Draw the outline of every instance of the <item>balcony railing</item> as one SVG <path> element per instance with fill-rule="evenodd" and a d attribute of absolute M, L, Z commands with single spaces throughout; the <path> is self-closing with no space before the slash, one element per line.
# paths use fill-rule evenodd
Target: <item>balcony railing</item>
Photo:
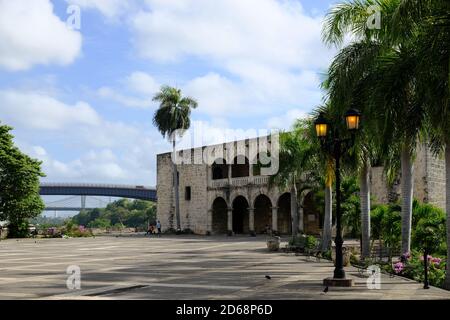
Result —
<path fill-rule="evenodd" d="M 269 180 L 269 176 L 255 176 L 251 177 L 246 177 L 232 178 L 231 181 L 231 186 L 235 187 L 239 187 L 249 185 L 251 184 L 256 185 L 262 185 L 267 184 Z M 216 180 L 211 180 L 210 183 L 210 187 L 217 188 L 222 188 L 228 186 L 228 179 L 220 179 Z"/>

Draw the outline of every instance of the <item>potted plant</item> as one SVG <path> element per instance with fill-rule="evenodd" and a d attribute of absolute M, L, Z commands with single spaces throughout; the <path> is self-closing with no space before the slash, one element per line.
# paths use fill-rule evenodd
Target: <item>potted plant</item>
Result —
<path fill-rule="evenodd" d="M 279 236 L 273 236 L 266 241 L 267 247 L 269 250 L 270 251 L 278 251 L 280 247 L 281 239 Z"/>

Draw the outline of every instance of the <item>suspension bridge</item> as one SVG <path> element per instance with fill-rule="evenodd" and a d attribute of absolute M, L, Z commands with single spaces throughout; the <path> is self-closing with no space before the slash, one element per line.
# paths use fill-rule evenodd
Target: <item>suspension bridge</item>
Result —
<path fill-rule="evenodd" d="M 45 196 L 69 196 L 69 197 L 46 203 L 45 211 L 77 211 L 81 210 L 105 207 L 109 202 L 98 197 L 115 197 L 155 201 L 157 200 L 156 192 L 156 188 L 144 186 L 126 185 L 100 184 L 74 183 L 41 183 L 39 194 Z"/>
<path fill-rule="evenodd" d="M 111 202 L 104 199 L 98 197 L 76 196 L 72 196 L 53 201 L 45 201 L 46 206 L 45 211 L 72 211 L 89 210 L 97 208 L 103 208 L 107 206 Z"/>

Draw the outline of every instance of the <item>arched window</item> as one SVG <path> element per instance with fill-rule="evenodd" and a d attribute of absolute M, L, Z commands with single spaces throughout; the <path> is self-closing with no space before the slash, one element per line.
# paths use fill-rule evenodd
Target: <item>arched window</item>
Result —
<path fill-rule="evenodd" d="M 248 159 L 244 156 L 240 155 L 240 156 L 235 157 L 232 166 L 232 177 L 234 178 L 241 177 L 245 177 L 249 176 L 249 163 Z"/>
<path fill-rule="evenodd" d="M 228 168 L 224 159 L 220 158 L 219 158 L 215 160 L 211 167 L 212 173 L 212 178 L 213 180 L 224 179 L 228 177 Z"/>

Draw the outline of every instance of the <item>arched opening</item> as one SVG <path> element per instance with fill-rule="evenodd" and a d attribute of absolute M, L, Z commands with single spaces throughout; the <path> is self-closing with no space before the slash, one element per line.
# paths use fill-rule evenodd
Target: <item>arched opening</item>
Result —
<path fill-rule="evenodd" d="M 254 203 L 254 217 L 255 233 L 264 233 L 266 230 L 266 226 L 272 227 L 272 216 L 271 209 L 272 205 L 270 199 L 266 195 L 260 194 L 262 195 L 257 196 Z"/>
<path fill-rule="evenodd" d="M 268 153 L 264 152 L 261 152 L 257 154 L 253 161 L 252 168 L 253 177 L 254 176 L 260 176 L 261 174 L 261 168 L 266 168 L 270 167 L 270 162 L 268 163 L 267 157 L 268 159 Z M 264 164 L 261 162 L 264 161 Z"/>
<path fill-rule="evenodd" d="M 236 234 L 249 233 L 249 223 L 248 225 L 249 216 L 248 209 L 249 205 L 247 200 L 243 196 L 239 196 L 234 199 L 232 207 L 233 208 L 232 217 L 233 232 Z"/>
<path fill-rule="evenodd" d="M 321 222 L 319 218 L 320 216 L 320 212 L 316 205 L 315 194 L 311 191 L 304 197 L 303 204 L 304 223 L 305 233 L 310 234 L 320 234 L 321 226 Z"/>
<path fill-rule="evenodd" d="M 227 209 L 228 207 L 226 202 L 223 198 L 219 197 L 214 200 L 214 201 L 212 205 L 212 232 L 218 234 L 226 234 L 227 232 L 227 228 L 228 214 Z"/>
<path fill-rule="evenodd" d="M 235 157 L 233 161 L 232 168 L 232 177 L 234 178 L 241 177 L 245 177 L 249 176 L 249 163 L 248 159 L 244 156 L 242 155 L 238 155 L 240 156 Z"/>
<path fill-rule="evenodd" d="M 228 177 L 228 168 L 225 160 L 221 158 L 219 158 L 215 160 L 211 167 L 212 173 L 212 178 L 213 180 L 224 179 Z"/>
<path fill-rule="evenodd" d="M 291 206 L 291 194 L 289 193 L 284 193 L 279 197 L 278 202 L 278 232 L 284 234 L 288 234 L 292 233 L 292 229 Z"/>

